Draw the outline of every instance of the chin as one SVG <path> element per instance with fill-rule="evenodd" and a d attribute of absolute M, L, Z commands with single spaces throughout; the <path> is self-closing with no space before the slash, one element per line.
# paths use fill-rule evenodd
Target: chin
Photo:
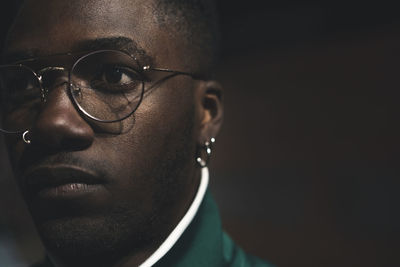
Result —
<path fill-rule="evenodd" d="M 149 227 L 143 222 L 121 221 L 122 218 L 96 217 L 90 218 L 66 218 L 50 220 L 43 222 L 36 222 L 37 228 L 43 243 L 50 257 L 64 263 L 68 266 L 108 266 L 117 259 L 123 258 L 128 253 L 132 253 L 132 251 L 143 251 L 146 246 L 151 246 L 150 241 L 152 237 L 142 235 L 149 232 L 144 227 Z"/>

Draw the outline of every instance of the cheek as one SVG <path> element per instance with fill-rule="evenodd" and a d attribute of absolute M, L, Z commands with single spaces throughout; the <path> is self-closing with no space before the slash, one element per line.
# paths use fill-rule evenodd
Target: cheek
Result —
<path fill-rule="evenodd" d="M 194 116 L 194 99 L 193 88 L 191 88 L 191 83 L 185 82 L 188 79 L 179 79 L 176 77 L 167 82 L 164 86 L 158 88 L 150 94 L 146 96 L 136 112 L 135 121 L 135 125 L 133 129 L 134 135 L 139 142 L 135 145 L 143 144 L 144 139 L 149 146 L 158 144 L 175 142 L 180 143 L 178 138 L 188 134 L 188 131 L 192 131 Z"/>
<path fill-rule="evenodd" d="M 187 80 L 175 78 L 177 81 L 170 81 L 146 96 L 134 115 L 132 119 L 126 122 L 128 124 L 133 122 L 132 126 L 125 126 L 129 131 L 114 138 L 113 143 L 106 146 L 113 148 L 112 154 L 120 161 L 116 163 L 120 166 L 121 171 L 139 173 L 145 176 L 153 176 L 156 171 L 161 172 L 156 169 L 164 166 L 178 157 L 194 157 L 195 149 L 194 122 L 195 114 L 193 90 L 190 85 L 184 84 L 179 84 L 178 80 Z M 140 182 L 150 181 L 153 177 L 147 177 Z"/>
<path fill-rule="evenodd" d="M 164 207 L 173 207 L 179 204 L 190 186 L 190 178 L 192 169 L 195 164 L 195 138 L 194 127 L 195 109 L 193 103 L 193 95 L 189 87 L 187 91 L 178 87 L 169 88 L 159 88 L 159 92 L 155 92 L 146 98 L 135 114 L 134 125 L 128 133 L 118 136 L 118 141 L 112 145 L 114 151 L 110 153 L 114 159 L 116 185 L 118 189 L 118 196 L 115 202 L 121 203 L 129 199 L 133 210 L 139 210 L 144 214 L 168 214 L 172 209 Z M 140 207 L 134 206 L 140 203 Z"/>

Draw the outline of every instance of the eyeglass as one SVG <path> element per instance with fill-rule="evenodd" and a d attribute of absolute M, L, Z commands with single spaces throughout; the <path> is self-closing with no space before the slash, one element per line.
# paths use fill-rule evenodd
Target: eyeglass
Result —
<path fill-rule="evenodd" d="M 136 58 L 124 52 L 116 50 L 98 50 L 81 56 L 74 62 L 69 70 L 63 67 L 45 67 L 36 72 L 31 68 L 23 64 L 0 65 L 0 88 L 1 92 L 0 99 L 1 106 L 0 111 L 0 131 L 4 133 L 21 133 L 32 127 L 40 112 L 41 107 L 46 101 L 50 88 L 67 84 L 72 101 L 80 112 L 92 120 L 103 123 L 109 123 L 122 121 L 132 115 L 141 103 L 145 91 L 146 73 L 152 71 L 169 73 L 173 76 L 178 75 L 186 75 L 198 79 L 193 73 L 179 71 L 148 66 L 141 66 Z M 68 81 L 60 81 L 61 73 L 68 72 Z"/>

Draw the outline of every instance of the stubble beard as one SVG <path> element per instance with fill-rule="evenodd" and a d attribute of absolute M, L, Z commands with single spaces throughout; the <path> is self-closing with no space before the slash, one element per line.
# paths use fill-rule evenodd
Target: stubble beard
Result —
<path fill-rule="evenodd" d="M 142 253 L 147 254 L 155 250 L 173 229 L 175 225 L 165 226 L 171 224 L 168 212 L 168 208 L 175 206 L 179 196 L 184 189 L 181 184 L 176 182 L 185 179 L 193 165 L 194 161 L 195 146 L 193 143 L 194 112 L 186 117 L 185 127 L 179 131 L 179 136 L 176 131 L 164 140 L 171 140 L 163 146 L 167 149 L 164 153 L 160 153 L 154 161 L 162 164 L 153 164 L 155 168 L 150 169 L 151 175 L 155 177 L 160 190 L 154 194 L 153 208 L 151 214 L 140 214 L 141 209 L 132 208 L 132 203 L 121 203 L 100 215 L 89 217 L 79 217 L 61 218 L 43 222 L 35 221 L 39 233 L 44 244 L 50 255 L 53 255 L 68 266 L 100 266 L 108 266 L 129 255 Z M 143 174 L 139 179 L 145 179 L 149 174 Z M 163 230 L 159 231 L 162 226 Z"/>

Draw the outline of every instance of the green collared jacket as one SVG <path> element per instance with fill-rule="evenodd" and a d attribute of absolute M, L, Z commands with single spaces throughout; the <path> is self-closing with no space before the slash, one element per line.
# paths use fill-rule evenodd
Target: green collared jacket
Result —
<path fill-rule="evenodd" d="M 273 266 L 257 258 L 247 254 L 233 242 L 231 238 L 223 231 L 219 214 L 218 209 L 209 191 L 206 192 L 203 202 L 192 222 L 174 246 L 155 266 L 160 267 L 168 266 L 181 267 L 223 267 L 227 266 L 232 267 L 273 267 Z"/>

